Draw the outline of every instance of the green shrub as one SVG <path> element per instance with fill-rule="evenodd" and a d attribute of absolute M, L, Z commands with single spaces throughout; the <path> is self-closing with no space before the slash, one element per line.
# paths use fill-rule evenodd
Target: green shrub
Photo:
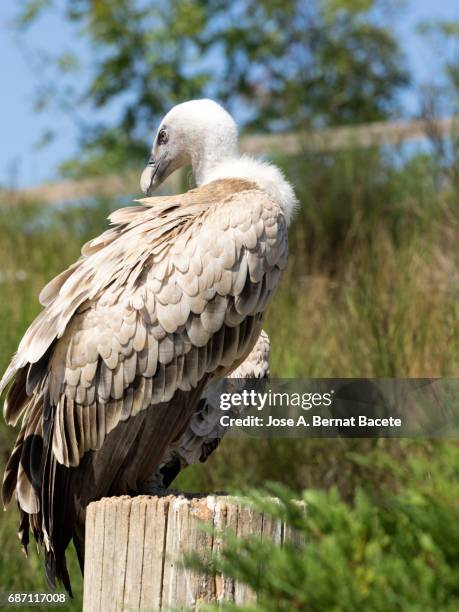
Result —
<path fill-rule="evenodd" d="M 357 610 L 380 611 L 454 611 L 459 607 L 459 509 L 456 504 L 428 493 L 411 488 L 397 494 L 374 496 L 357 487 L 353 503 L 345 502 L 335 488 L 325 491 L 311 490 L 304 492 L 302 498 L 306 505 L 305 513 L 297 502 L 292 501 L 293 492 L 277 485 L 264 492 L 251 491 L 247 499 L 248 504 L 286 523 L 298 532 L 300 540 L 281 547 L 270 540 L 251 537 L 238 537 L 230 533 L 222 534 L 223 547 L 219 555 L 210 560 L 188 559 L 190 567 L 208 573 L 223 573 L 251 587 L 259 596 L 256 604 L 238 607 L 233 604 L 224 604 L 223 609 L 232 609 L 289 612 L 293 610 L 353 612 Z M 279 504 L 268 500 L 268 494 L 277 496 Z"/>

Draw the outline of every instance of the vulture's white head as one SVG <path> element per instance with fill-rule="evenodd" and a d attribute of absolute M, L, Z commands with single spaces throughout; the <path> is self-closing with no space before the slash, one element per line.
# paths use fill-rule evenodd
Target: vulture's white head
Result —
<path fill-rule="evenodd" d="M 150 159 L 141 177 L 141 187 L 145 194 L 153 190 L 159 185 L 173 172 L 184 165 L 191 164 L 198 185 L 204 181 L 206 173 L 217 164 L 225 159 L 238 156 L 238 135 L 236 123 L 224 109 L 214 101 L 207 99 L 189 101 L 173 107 L 162 120 L 155 136 Z"/>
<path fill-rule="evenodd" d="M 289 222 L 297 201 L 291 186 L 277 167 L 240 154 L 238 146 L 238 131 L 235 121 L 225 109 L 210 99 L 188 101 L 173 107 L 165 116 L 158 127 L 151 152 L 151 157 L 141 176 L 140 186 L 143 192 L 148 195 L 158 187 L 172 172 L 185 165 L 191 164 L 196 181 L 198 186 L 221 178 L 243 178 L 256 183 L 281 205 Z"/>

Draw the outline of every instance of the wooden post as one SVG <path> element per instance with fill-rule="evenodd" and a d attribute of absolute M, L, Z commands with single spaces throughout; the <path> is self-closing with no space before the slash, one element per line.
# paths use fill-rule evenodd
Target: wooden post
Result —
<path fill-rule="evenodd" d="M 84 601 L 83 612 L 106 612 L 126 610 L 176 610 L 194 608 L 198 610 L 202 604 L 224 600 L 242 604 L 253 602 L 255 598 L 254 592 L 224 576 L 202 576 L 179 565 L 185 552 L 193 551 L 207 555 L 221 546 L 220 539 L 198 528 L 203 523 L 220 530 L 230 528 L 238 534 L 253 534 L 282 544 L 285 538 L 291 537 L 280 523 L 239 503 L 235 498 L 223 496 L 191 497 L 169 495 L 160 497 L 142 496 L 105 498 L 88 506 L 86 518 Z"/>

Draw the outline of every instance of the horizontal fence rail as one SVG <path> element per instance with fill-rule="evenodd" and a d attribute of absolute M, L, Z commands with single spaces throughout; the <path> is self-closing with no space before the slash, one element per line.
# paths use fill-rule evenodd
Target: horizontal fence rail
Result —
<path fill-rule="evenodd" d="M 246 136 L 241 139 L 241 150 L 245 153 L 256 155 L 296 155 L 305 152 L 316 152 L 337 151 L 352 148 L 369 147 L 379 145 L 399 145 L 403 142 L 445 138 L 459 131 L 459 117 L 438 119 L 384 122 L 330 128 L 299 133 L 290 133 Z M 12 198 L 19 203 L 26 201 L 37 201 L 47 204 L 53 204 L 99 196 L 111 197 L 130 194 L 139 194 L 140 170 L 117 175 L 111 174 L 93 178 L 55 182 L 23 190 L 0 190 L 0 195 Z M 171 176 L 165 183 L 165 192 L 176 191 L 184 184 L 184 173 L 179 172 Z"/>

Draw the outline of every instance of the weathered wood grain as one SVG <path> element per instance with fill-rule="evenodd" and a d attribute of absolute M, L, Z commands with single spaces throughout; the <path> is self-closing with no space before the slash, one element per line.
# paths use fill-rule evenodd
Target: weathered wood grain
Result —
<path fill-rule="evenodd" d="M 193 551 L 205 556 L 219 552 L 222 542 L 211 530 L 202 530 L 201 525 L 208 525 L 217 532 L 228 528 L 241 535 L 255 535 L 269 539 L 282 545 L 287 532 L 279 522 L 239 503 L 237 499 L 225 496 L 191 497 L 169 495 L 157 497 L 146 496 L 105 498 L 88 506 L 86 521 L 84 612 L 112 612 L 126 610 L 163 610 L 200 609 L 203 604 L 228 600 L 242 605 L 256 601 L 256 595 L 244 585 L 238 584 L 226 576 L 203 576 L 183 567 L 182 562 L 184 553 Z"/>

